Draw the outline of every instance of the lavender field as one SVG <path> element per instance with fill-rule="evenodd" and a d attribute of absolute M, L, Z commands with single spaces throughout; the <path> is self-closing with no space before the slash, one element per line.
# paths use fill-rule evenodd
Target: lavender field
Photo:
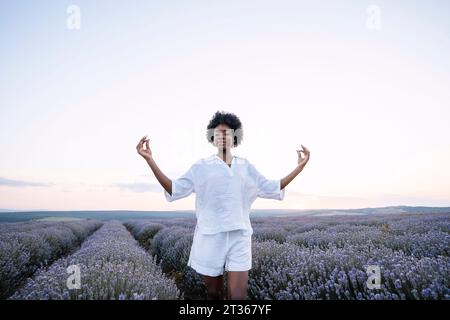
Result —
<path fill-rule="evenodd" d="M 252 218 L 254 230 L 252 248 L 253 266 L 250 272 L 248 299 L 431 299 L 448 300 L 450 283 L 450 213 L 436 213 L 432 214 L 404 214 L 314 217 L 310 216 Z M 44 222 L 40 221 L 0 224 L 0 296 L 4 299 L 206 299 L 206 290 L 201 277 L 187 265 L 195 224 L 194 219 L 141 219 L 122 222 L 85 220 L 61 222 Z M 367 281 L 371 275 L 367 266 L 378 266 L 380 273 L 380 287 L 369 288 Z M 79 287 L 72 288 L 68 283 L 73 265 L 79 270 Z"/>

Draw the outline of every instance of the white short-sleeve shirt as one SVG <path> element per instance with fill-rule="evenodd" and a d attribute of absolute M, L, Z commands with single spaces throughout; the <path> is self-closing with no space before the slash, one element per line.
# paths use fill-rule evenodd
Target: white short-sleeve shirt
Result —
<path fill-rule="evenodd" d="M 170 202 L 187 197 L 192 193 L 196 193 L 195 208 L 198 231 L 203 234 L 212 234 L 239 229 L 245 229 L 253 233 L 250 221 L 250 213 L 251 205 L 257 197 L 280 200 L 284 200 L 285 189 L 280 189 L 280 180 L 269 180 L 256 170 L 255 166 L 246 159 L 241 157 L 233 156 L 230 168 L 218 155 L 214 154 L 209 157 L 200 159 L 190 167 L 186 173 L 177 179 L 172 180 L 172 196 L 163 188 L 166 199 Z"/>

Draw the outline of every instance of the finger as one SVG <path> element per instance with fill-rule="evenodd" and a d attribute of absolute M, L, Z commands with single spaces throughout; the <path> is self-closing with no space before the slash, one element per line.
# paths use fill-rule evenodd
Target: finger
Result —
<path fill-rule="evenodd" d="M 142 146 L 145 142 L 147 139 L 148 138 L 144 137 L 140 140 L 139 144 Z"/>
<path fill-rule="evenodd" d="M 143 144 L 145 137 L 143 137 L 139 142 L 137 146 L 139 146 Z"/>

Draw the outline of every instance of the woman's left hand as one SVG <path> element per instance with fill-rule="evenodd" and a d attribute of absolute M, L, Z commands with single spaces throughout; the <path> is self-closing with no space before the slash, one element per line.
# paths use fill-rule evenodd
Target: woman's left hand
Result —
<path fill-rule="evenodd" d="M 304 166 L 309 160 L 310 156 L 310 152 L 307 148 L 302 145 L 301 144 L 302 150 L 297 150 L 298 156 L 298 165 L 300 166 Z M 304 155 L 303 157 L 301 153 L 305 154 Z"/>

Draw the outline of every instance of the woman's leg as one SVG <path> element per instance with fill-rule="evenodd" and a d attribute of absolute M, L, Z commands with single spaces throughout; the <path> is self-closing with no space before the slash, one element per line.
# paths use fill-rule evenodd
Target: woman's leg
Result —
<path fill-rule="evenodd" d="M 227 300 L 247 300 L 248 278 L 248 271 L 227 271 Z"/>
<path fill-rule="evenodd" d="M 207 299 L 210 300 L 223 300 L 223 275 L 218 276 L 214 277 L 208 276 L 203 276 L 204 280 L 207 290 Z"/>

